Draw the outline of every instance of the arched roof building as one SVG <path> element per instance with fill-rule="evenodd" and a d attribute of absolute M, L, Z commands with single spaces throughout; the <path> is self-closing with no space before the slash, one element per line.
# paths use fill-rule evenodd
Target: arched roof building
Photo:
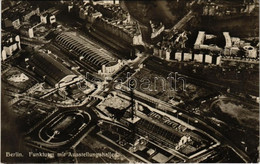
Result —
<path fill-rule="evenodd" d="M 78 76 L 76 75 L 69 69 L 57 61 L 47 53 L 38 53 L 34 55 L 33 55 L 28 62 L 29 65 L 33 68 L 34 72 L 46 79 L 44 80 L 52 86 L 58 87 L 61 83 L 66 83 L 74 81 Z"/>
<path fill-rule="evenodd" d="M 67 49 L 72 50 L 74 51 L 79 58 L 81 57 L 88 62 L 89 62 L 95 65 L 100 68 L 103 66 L 101 65 L 109 65 L 116 62 L 116 59 L 100 49 L 99 49 L 96 47 L 95 47 L 88 41 L 84 38 L 80 36 L 78 36 L 74 33 L 70 32 L 65 32 L 63 33 L 62 33 L 56 37 L 56 40 L 59 45 Z"/>

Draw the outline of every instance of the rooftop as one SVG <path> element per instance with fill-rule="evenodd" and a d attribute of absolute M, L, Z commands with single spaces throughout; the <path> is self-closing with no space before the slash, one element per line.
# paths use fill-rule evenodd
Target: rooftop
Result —
<path fill-rule="evenodd" d="M 41 76 L 45 76 L 46 81 L 50 84 L 54 86 L 60 82 L 63 79 L 68 76 L 76 76 L 73 72 L 57 61 L 52 57 L 49 54 L 40 52 L 38 53 L 37 53 L 30 58 L 29 63 L 33 68 L 34 66 L 34 71 L 40 75 Z"/>
<path fill-rule="evenodd" d="M 17 3 L 8 10 L 4 11 L 2 14 L 2 18 L 7 18 L 13 20 L 17 19 L 29 13 L 33 10 L 35 10 L 39 7 L 31 5 L 27 2 L 22 1 L 22 2 L 18 3 L 20 2 Z"/>

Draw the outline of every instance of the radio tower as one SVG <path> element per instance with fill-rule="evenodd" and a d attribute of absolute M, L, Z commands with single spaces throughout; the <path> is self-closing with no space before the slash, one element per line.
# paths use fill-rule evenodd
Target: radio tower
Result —
<path fill-rule="evenodd" d="M 132 87 L 130 93 L 131 91 L 131 112 L 132 122 L 134 119 L 134 98 L 133 89 Z"/>
<path fill-rule="evenodd" d="M 132 130 L 132 135 L 131 135 L 133 143 L 135 139 L 135 131 L 134 116 L 135 112 L 134 105 L 134 96 L 133 89 L 134 88 L 130 87 L 131 91 L 130 89 L 131 95 L 131 114 L 132 122 L 131 126 Z"/>

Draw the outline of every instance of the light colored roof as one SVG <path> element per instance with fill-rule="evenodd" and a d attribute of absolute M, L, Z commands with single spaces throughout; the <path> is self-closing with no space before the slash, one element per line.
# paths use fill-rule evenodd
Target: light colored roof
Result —
<path fill-rule="evenodd" d="M 164 163 L 168 161 L 168 157 L 167 157 L 164 155 L 160 153 L 156 154 L 156 155 L 152 157 L 152 159 L 159 163 Z"/>
<path fill-rule="evenodd" d="M 230 38 L 229 32 L 223 32 L 223 34 L 225 38 L 226 43 L 225 47 L 231 47 L 232 45 L 231 36 Z"/>
<path fill-rule="evenodd" d="M 204 43 L 203 42 L 205 36 L 205 32 L 203 31 L 199 31 L 195 44 L 195 45 L 199 45 Z"/>
<path fill-rule="evenodd" d="M 89 42 L 85 40 L 82 36 L 78 36 L 74 33 L 69 32 L 65 32 L 63 33 L 62 33 L 56 37 L 56 40 L 63 45 L 68 47 L 76 52 L 78 56 L 84 56 L 84 59 L 98 66 L 106 65 L 113 62 L 113 63 L 117 60 L 111 56 L 107 53 L 102 50 L 95 47 Z"/>

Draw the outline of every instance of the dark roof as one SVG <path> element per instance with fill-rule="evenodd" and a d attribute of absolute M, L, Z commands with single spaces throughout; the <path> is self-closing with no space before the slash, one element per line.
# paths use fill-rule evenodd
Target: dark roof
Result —
<path fill-rule="evenodd" d="M 20 3 L 15 5 L 11 8 L 7 10 L 2 13 L 2 18 L 7 18 L 13 21 L 26 15 L 32 11 L 38 9 L 36 8 L 40 8 L 38 6 L 30 5 L 30 3 L 24 1 Z"/>
<path fill-rule="evenodd" d="M 44 53 L 38 53 L 34 55 L 33 55 L 29 61 L 29 63 L 30 65 L 35 67 L 34 70 L 35 72 L 41 76 L 46 76 L 46 78 L 45 78 L 48 83 L 54 86 L 60 82 L 63 78 L 69 75 L 75 75 L 73 72 L 57 61 L 52 57 L 48 54 Z"/>
<path fill-rule="evenodd" d="M 5 11 L 2 15 L 2 18 L 5 19 L 7 18 L 8 19 L 12 21 L 14 21 L 20 18 L 20 17 L 19 13 L 17 13 Z"/>

